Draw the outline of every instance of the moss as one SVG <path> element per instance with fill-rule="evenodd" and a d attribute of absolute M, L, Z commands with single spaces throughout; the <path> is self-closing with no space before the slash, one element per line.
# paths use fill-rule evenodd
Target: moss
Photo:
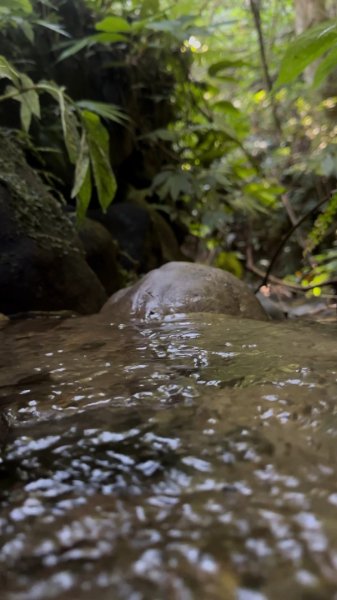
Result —
<path fill-rule="evenodd" d="M 38 176 L 26 162 L 23 152 L 13 134 L 0 129 L 0 181 L 9 191 L 8 199 L 17 229 L 21 233 L 35 241 L 40 247 L 55 250 L 62 255 L 66 252 L 72 252 L 82 253 L 74 228 L 56 200 L 51 195 Z"/>

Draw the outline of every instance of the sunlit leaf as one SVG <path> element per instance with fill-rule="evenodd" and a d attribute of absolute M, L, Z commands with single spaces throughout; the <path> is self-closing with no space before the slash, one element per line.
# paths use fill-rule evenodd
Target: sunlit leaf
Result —
<path fill-rule="evenodd" d="M 131 26 L 129 22 L 125 19 L 121 17 L 115 16 L 109 16 L 95 24 L 95 29 L 99 31 L 110 33 L 127 33 L 131 31 Z"/>
<path fill-rule="evenodd" d="M 337 42 L 337 25 L 336 21 L 328 21 L 315 26 L 306 31 L 295 39 L 288 47 L 284 57 L 281 63 L 280 71 L 276 82 L 275 87 L 279 87 L 292 81 L 302 73 L 306 67 L 319 58 L 326 52 L 336 46 Z"/>
<path fill-rule="evenodd" d="M 125 114 L 123 110 L 116 105 L 107 103 L 93 101 L 91 100 L 81 100 L 75 104 L 82 109 L 86 109 L 97 114 L 101 117 L 105 118 L 123 125 L 129 120 L 129 116 Z"/>

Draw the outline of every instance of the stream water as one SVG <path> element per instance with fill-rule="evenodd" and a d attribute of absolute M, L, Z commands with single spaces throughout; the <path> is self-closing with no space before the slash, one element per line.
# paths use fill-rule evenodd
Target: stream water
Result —
<path fill-rule="evenodd" d="M 109 600 L 337 600 L 337 325 L 266 323 L 209 314 L 194 314 L 146 324 L 112 324 L 98 316 L 62 321 L 47 319 L 28 320 L 8 325 L 0 333 L 0 431 L 1 441 L 0 484 L 0 596 L 2 600 L 90 599 Z"/>

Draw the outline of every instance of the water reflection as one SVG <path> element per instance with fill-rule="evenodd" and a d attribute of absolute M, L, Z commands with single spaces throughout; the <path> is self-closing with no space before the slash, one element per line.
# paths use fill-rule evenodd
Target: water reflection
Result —
<path fill-rule="evenodd" d="M 4 440 L 0 470 L 0 568 L 3 599 L 18 600 L 57 598 L 112 598 L 145 600 L 149 598 L 261 600 L 265 599 L 329 599 L 337 597 L 336 444 L 336 357 L 335 333 L 317 326 L 314 337 L 307 325 L 295 331 L 280 325 L 237 320 L 215 315 L 196 315 L 156 324 L 114 326 L 96 318 L 67 321 L 51 328 L 19 323 L 0 332 L 2 353 L 0 384 Z"/>

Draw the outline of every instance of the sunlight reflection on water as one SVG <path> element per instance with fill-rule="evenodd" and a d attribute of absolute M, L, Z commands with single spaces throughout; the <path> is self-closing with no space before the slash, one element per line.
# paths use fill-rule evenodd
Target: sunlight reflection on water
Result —
<path fill-rule="evenodd" d="M 217 315 L 192 315 L 149 325 L 111 326 L 98 318 L 78 319 L 28 336 L 29 322 L 2 330 L 0 381 L 3 417 L 10 428 L 1 458 L 0 569 L 4 600 L 82 599 L 91 597 L 144 600 L 149 598 L 269 600 L 332 599 L 337 590 L 336 451 L 336 333 L 317 326 L 314 337 L 306 325 L 292 330 L 282 325 L 237 320 Z"/>

